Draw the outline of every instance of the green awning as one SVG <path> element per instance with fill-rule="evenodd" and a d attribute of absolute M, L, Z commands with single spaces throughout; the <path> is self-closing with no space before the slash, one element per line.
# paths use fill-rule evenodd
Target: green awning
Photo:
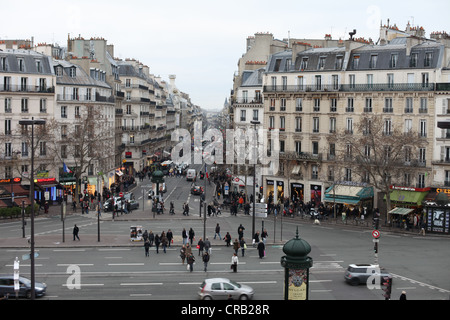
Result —
<path fill-rule="evenodd" d="M 406 215 L 414 211 L 414 209 L 398 207 L 396 208 L 395 208 L 388 212 L 391 214 Z"/>
<path fill-rule="evenodd" d="M 366 199 L 370 199 L 374 197 L 373 187 L 366 187 L 346 185 L 339 184 L 335 184 L 327 189 L 325 192 L 324 202 L 330 202 L 346 204 L 355 205 L 361 201 Z"/>
<path fill-rule="evenodd" d="M 405 203 L 413 205 L 420 206 L 422 205 L 422 202 L 428 193 L 428 191 L 423 192 L 415 191 L 397 190 L 393 190 L 390 194 L 390 199 L 392 203 Z M 386 196 L 385 195 L 384 200 L 386 200 Z"/>

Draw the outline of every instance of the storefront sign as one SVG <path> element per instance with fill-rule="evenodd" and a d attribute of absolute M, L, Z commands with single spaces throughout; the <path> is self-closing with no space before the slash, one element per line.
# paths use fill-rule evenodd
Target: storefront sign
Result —
<path fill-rule="evenodd" d="M 0 184 L 4 184 L 19 183 L 21 182 L 21 178 L 13 178 L 11 179 L 0 179 Z"/>

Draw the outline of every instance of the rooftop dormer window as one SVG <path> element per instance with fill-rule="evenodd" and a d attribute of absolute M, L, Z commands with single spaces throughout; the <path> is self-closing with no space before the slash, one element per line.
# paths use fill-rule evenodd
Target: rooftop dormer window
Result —
<path fill-rule="evenodd" d="M 69 70 L 69 76 L 72 78 L 76 77 L 76 67 L 71 67 Z"/>

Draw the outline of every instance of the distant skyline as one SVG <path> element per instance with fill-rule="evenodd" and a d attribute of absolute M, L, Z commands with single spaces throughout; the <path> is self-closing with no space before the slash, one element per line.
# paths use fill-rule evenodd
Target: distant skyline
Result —
<path fill-rule="evenodd" d="M 323 39 L 326 34 L 331 34 L 334 39 L 348 39 L 348 32 L 357 29 L 356 37 L 372 38 L 376 42 L 379 37 L 380 22 L 395 24 L 403 31 L 409 21 L 412 25 L 425 27 L 427 37 L 434 31 L 450 31 L 448 16 L 450 9 L 450 2 L 446 0 L 396 2 L 392 1 L 327 1 L 308 2 L 297 0 L 268 1 L 264 0 L 219 1 L 196 0 L 149 1 L 87 0 L 72 1 L 62 0 L 23 0 L 18 2 L 10 2 L 2 7 L 2 17 L 0 21 L 0 39 L 34 39 L 35 43 L 57 43 L 61 46 L 67 46 L 68 33 L 72 39 L 80 35 L 84 38 L 102 37 L 115 46 L 115 56 L 122 59 L 133 58 L 149 66 L 151 73 L 167 81 L 170 74 L 176 74 L 176 88 L 190 95 L 192 103 L 204 109 L 222 110 L 225 100 L 229 98 L 233 83 L 233 74 L 238 70 L 237 63 L 246 50 L 246 38 L 260 32 L 271 32 L 275 39 L 294 38 L 310 38 Z"/>

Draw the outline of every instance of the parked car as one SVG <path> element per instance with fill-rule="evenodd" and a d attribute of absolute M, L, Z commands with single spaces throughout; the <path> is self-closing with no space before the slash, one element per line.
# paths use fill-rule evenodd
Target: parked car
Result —
<path fill-rule="evenodd" d="M 196 195 L 201 195 L 203 192 L 203 188 L 199 186 L 192 186 L 191 190 L 191 194 Z"/>
<path fill-rule="evenodd" d="M 392 279 L 392 275 L 387 272 L 384 268 L 380 268 L 378 265 L 366 264 L 350 264 L 347 269 L 344 276 L 346 282 L 352 285 L 367 284 L 368 279 L 372 276 L 379 277 L 380 285 L 383 281 L 383 278 L 387 277 Z M 373 279 L 376 280 L 376 278 Z"/>
<path fill-rule="evenodd" d="M 207 300 L 217 299 L 218 300 L 224 300 L 229 299 L 230 295 L 232 299 L 236 299 L 243 300 L 252 299 L 254 294 L 254 290 L 249 286 L 240 284 L 229 279 L 225 278 L 210 278 L 203 281 L 200 287 L 200 291 L 198 293 L 200 299 Z"/>
<path fill-rule="evenodd" d="M 10 298 L 15 298 L 14 281 L 14 275 L 4 275 L 0 277 L 0 298 L 8 294 L 9 294 Z M 31 298 L 31 281 L 24 277 L 20 276 L 19 278 L 20 288 L 18 293 L 19 297 Z M 42 296 L 46 294 L 47 284 L 39 282 L 35 282 L 35 296 L 38 297 Z"/>

